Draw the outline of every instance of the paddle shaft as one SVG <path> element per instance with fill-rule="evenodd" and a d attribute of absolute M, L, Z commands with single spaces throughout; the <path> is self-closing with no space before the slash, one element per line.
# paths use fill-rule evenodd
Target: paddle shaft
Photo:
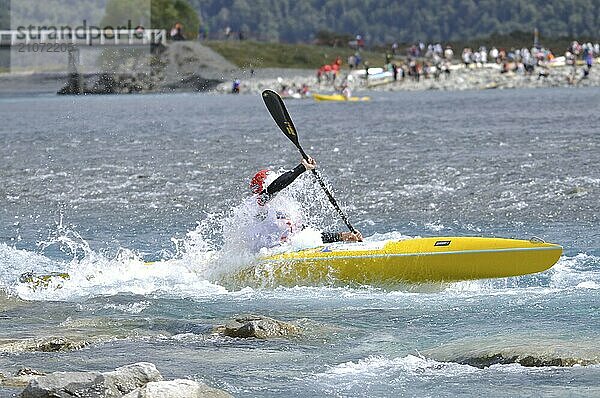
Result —
<path fill-rule="evenodd" d="M 338 206 L 337 202 L 316 169 L 311 169 L 312 172 L 321 187 L 332 205 L 341 218 L 348 228 L 352 233 L 357 233 L 357 230 L 352 226 L 343 210 Z M 304 151 L 300 145 L 296 144 L 297 147 L 301 155 L 304 159 L 308 161 L 309 157 Z"/>
<path fill-rule="evenodd" d="M 265 104 L 271 115 L 278 126 L 284 134 L 297 148 L 302 157 L 308 161 L 309 157 L 302 148 L 298 140 L 298 135 L 294 125 L 280 96 L 275 92 L 271 90 L 264 90 L 262 96 Z M 314 169 L 311 169 L 313 174 L 326 195 L 328 199 L 345 224 L 352 233 L 358 232 L 351 224 L 343 211 L 340 207 L 318 172 Z"/>

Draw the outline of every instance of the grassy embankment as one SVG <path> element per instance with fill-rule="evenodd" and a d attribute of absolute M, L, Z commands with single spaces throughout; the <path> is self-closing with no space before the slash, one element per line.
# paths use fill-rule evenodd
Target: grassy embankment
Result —
<path fill-rule="evenodd" d="M 302 44 L 271 43 L 250 41 L 205 41 L 204 44 L 220 54 L 228 60 L 241 68 L 288 68 L 315 69 L 327 63 L 331 63 L 339 56 L 345 65 L 349 56 L 356 52 L 352 48 L 330 47 Z M 385 53 L 381 51 L 361 51 L 362 60 L 367 60 L 371 66 L 382 66 L 385 61 Z"/>
<path fill-rule="evenodd" d="M 229 40 L 231 41 L 207 41 L 203 43 L 222 55 L 231 62 L 242 68 L 302 68 L 315 69 L 324 64 L 333 62 L 337 56 L 341 57 L 344 64 L 348 63 L 347 58 L 356 51 L 348 47 L 335 47 L 304 44 L 292 44 Z M 476 49 L 483 45 L 489 49 L 493 47 L 509 49 L 514 48 L 531 47 L 533 42 L 533 33 L 516 31 L 508 34 L 493 34 L 487 37 L 477 38 L 462 41 L 442 42 L 453 46 L 455 53 L 455 60 L 459 60 L 461 51 L 465 47 L 470 47 Z M 556 55 L 562 55 L 573 38 L 559 37 L 561 38 L 541 37 L 540 42 L 547 48 L 551 48 Z M 389 47 L 381 47 L 361 52 L 362 60 L 368 60 L 370 66 L 383 66 L 385 58 L 385 52 L 389 51 Z M 406 62 L 405 51 L 411 43 L 400 43 L 399 59 Z M 579 38 L 580 42 L 586 41 L 598 42 L 588 38 Z"/>

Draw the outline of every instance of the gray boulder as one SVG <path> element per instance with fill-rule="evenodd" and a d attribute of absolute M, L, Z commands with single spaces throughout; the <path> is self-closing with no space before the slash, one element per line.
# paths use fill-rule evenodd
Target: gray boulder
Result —
<path fill-rule="evenodd" d="M 261 339 L 296 336 L 300 334 L 300 329 L 293 324 L 258 315 L 241 315 L 229 322 L 224 326 L 216 330 L 226 336 L 240 338 L 256 338 Z"/>
<path fill-rule="evenodd" d="M 497 353 L 478 356 L 466 357 L 457 358 L 456 362 L 480 368 L 486 368 L 494 365 L 519 364 L 525 367 L 569 367 L 577 365 L 585 366 L 598 364 L 588 359 L 565 357 L 567 358 L 543 355 L 513 355 L 505 353 Z"/>
<path fill-rule="evenodd" d="M 21 394 L 21 398 L 66 398 L 75 396 L 96 397 L 102 397 L 106 396 L 106 389 L 102 382 L 102 377 L 100 373 L 94 372 L 57 372 L 44 376 L 39 376 L 30 381 L 27 386 Z"/>
<path fill-rule="evenodd" d="M 123 398 L 229 398 L 233 396 L 225 391 L 209 387 L 206 384 L 186 379 L 177 379 L 169 381 L 149 382 L 144 386 L 133 391 L 123 396 Z"/>
<path fill-rule="evenodd" d="M 120 367 L 111 372 L 107 372 L 103 373 L 106 386 L 110 389 L 110 393 L 119 396 L 127 393 L 150 382 L 162 381 L 163 379 L 161 375 L 154 364 L 145 362 L 137 363 Z"/>
<path fill-rule="evenodd" d="M 18 352 L 27 351 L 50 352 L 61 352 L 78 350 L 90 344 L 86 341 L 78 338 L 60 337 L 44 337 L 42 338 L 17 340 L 4 342 L 0 343 L 0 352 Z"/>
<path fill-rule="evenodd" d="M 74 340 L 63 337 L 52 337 L 38 340 L 32 348 L 33 351 L 50 352 L 57 352 L 78 350 L 84 347 L 88 344 L 86 341 L 80 340 Z"/>
<path fill-rule="evenodd" d="M 91 398 L 98 397 L 119 397 L 145 385 L 150 382 L 161 381 L 162 377 L 154 364 L 141 362 L 115 369 L 115 371 L 102 373 L 96 372 L 57 372 L 43 376 L 39 376 L 31 380 L 21 395 L 22 398 L 58 398 L 78 396 Z"/>

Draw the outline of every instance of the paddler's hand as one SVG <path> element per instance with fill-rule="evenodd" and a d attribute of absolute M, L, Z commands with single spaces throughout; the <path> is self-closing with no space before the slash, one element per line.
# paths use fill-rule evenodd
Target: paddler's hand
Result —
<path fill-rule="evenodd" d="M 351 242 L 362 242 L 363 238 L 361 233 L 358 231 L 354 232 L 341 232 L 341 237 L 342 241 Z"/>
<path fill-rule="evenodd" d="M 307 158 L 309 159 L 302 159 L 302 163 L 305 167 L 307 171 L 315 169 L 317 165 L 315 160 L 313 158 L 309 157 Z"/>

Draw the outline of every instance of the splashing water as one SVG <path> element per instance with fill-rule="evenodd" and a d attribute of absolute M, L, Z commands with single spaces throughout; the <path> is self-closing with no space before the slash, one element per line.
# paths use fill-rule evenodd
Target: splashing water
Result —
<path fill-rule="evenodd" d="M 331 230 L 332 210 L 325 195 L 316 185 L 311 175 L 306 173 L 274 198 L 268 205 L 307 226 L 292 235 L 291 239 L 274 247 L 263 247 L 257 250 L 264 242 L 257 239 L 256 202 L 254 197 L 248 197 L 224 212 L 206 213 L 204 218 L 182 238 L 170 238 L 175 248 L 174 253 L 151 263 L 146 263 L 141 254 L 133 249 L 118 247 L 115 255 L 108 256 L 91 248 L 89 243 L 72 227 L 64 224 L 62 217 L 48 238 L 38 243 L 38 253 L 15 249 L 3 243 L 0 247 L 0 257 L 6 266 L 0 272 L 0 288 L 8 293 L 30 300 L 77 300 L 83 298 L 124 293 L 147 295 L 151 294 L 182 297 L 200 297 L 232 293 L 223 278 L 254 264 L 259 257 L 316 246 L 321 243 L 319 229 Z M 553 269 L 543 274 L 493 280 L 473 281 L 441 284 L 403 285 L 396 288 L 413 292 L 444 292 L 451 295 L 473 295 L 516 294 L 523 289 L 545 292 L 573 288 L 598 289 L 600 278 L 593 265 L 598 263 L 598 257 L 581 253 L 573 257 L 563 257 Z M 49 279 L 35 285 L 17 282 L 22 273 L 42 274 L 59 273 L 69 276 Z M 393 239 L 398 240 L 412 238 L 395 231 L 380 234 L 376 233 L 364 239 L 373 242 Z"/>
<path fill-rule="evenodd" d="M 274 247 L 263 247 L 257 250 L 256 242 L 263 243 L 257 229 L 255 197 L 249 197 L 224 213 L 210 213 L 182 238 L 170 238 L 176 250 L 172 256 L 148 263 L 144 261 L 142 255 L 134 250 L 120 247 L 114 255 L 110 257 L 92 249 L 87 241 L 72 227 L 65 225 L 62 216 L 55 229 L 47 239 L 38 243 L 39 253 L 18 250 L 2 244 L 2 257 L 10 257 L 13 266 L 3 267 L 2 283 L 4 291 L 29 300 L 72 300 L 101 295 L 113 295 L 119 293 L 146 294 L 165 294 L 179 296 L 199 296 L 226 293 L 227 289 L 219 284 L 225 275 L 232 274 L 256 261 L 259 257 L 321 245 L 319 227 L 325 225 L 330 208 L 325 195 L 316 189 L 311 177 L 301 176 L 294 184 L 278 194 L 268 205 L 302 224 L 302 230 L 295 232 L 288 241 Z M 59 276 L 34 283 L 18 283 L 19 276 L 25 273 L 32 275 L 52 275 Z M 310 218 L 310 226 L 303 222 Z"/>

